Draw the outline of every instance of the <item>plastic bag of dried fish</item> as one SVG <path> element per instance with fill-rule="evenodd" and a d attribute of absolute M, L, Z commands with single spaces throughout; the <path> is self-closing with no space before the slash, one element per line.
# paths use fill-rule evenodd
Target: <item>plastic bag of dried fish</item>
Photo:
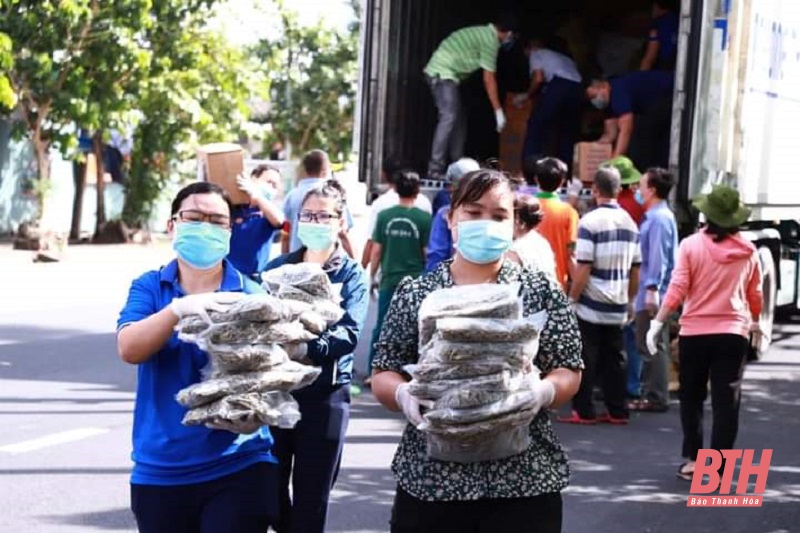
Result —
<path fill-rule="evenodd" d="M 529 341 L 537 337 L 539 331 L 533 323 L 524 319 L 517 320 L 452 317 L 437 319 L 436 324 L 436 332 L 433 338 L 453 342 L 498 343 L 516 343 Z"/>
<path fill-rule="evenodd" d="M 521 453 L 528 449 L 531 443 L 529 425 L 521 425 L 501 430 L 495 430 L 495 434 L 473 437 L 468 439 L 452 438 L 446 436 L 430 434 L 426 435 L 427 453 L 428 459 L 451 462 L 464 463 L 470 463 L 486 461 L 494 461 L 508 458 Z"/>
<path fill-rule="evenodd" d="M 421 349 L 419 360 L 419 364 L 469 364 L 475 362 L 503 361 L 513 367 L 523 365 L 525 361 L 531 360 L 536 355 L 538 348 L 538 340 L 525 343 L 466 343 L 450 342 L 438 340 L 430 342 Z"/>
<path fill-rule="evenodd" d="M 248 393 L 227 396 L 211 403 L 191 409 L 185 415 L 183 421 L 184 425 L 199 425 L 203 424 L 212 429 L 221 429 L 238 433 L 251 433 L 262 426 L 268 425 L 288 429 L 293 428 L 300 419 L 299 406 L 289 392 L 274 391 L 264 393 Z"/>
<path fill-rule="evenodd" d="M 211 379 L 192 385 L 178 392 L 176 398 L 179 403 L 186 407 L 195 407 L 209 403 L 229 395 L 257 392 L 276 391 L 292 391 L 306 386 L 314 382 L 321 372 L 320 368 L 301 364 L 294 361 L 289 361 L 268 371 L 259 371 L 241 374 L 221 375 L 212 374 Z"/>
<path fill-rule="evenodd" d="M 419 382 L 432 382 L 446 380 L 463 380 L 502 372 L 506 370 L 510 371 L 515 369 L 505 361 L 496 357 L 496 359 L 487 360 L 483 359 L 455 364 L 451 363 L 428 363 L 413 365 L 406 365 L 403 370 L 410 375 L 415 380 Z"/>
<path fill-rule="evenodd" d="M 530 390 L 523 389 L 509 394 L 498 401 L 481 406 L 466 408 L 435 408 L 424 413 L 424 418 L 428 423 L 428 427 L 440 427 L 469 424 L 486 421 L 518 411 L 522 411 L 536 399 L 536 394 Z"/>
<path fill-rule="evenodd" d="M 339 296 L 321 265 L 309 263 L 300 263 L 298 264 L 287 264 L 280 267 L 263 273 L 262 277 L 263 285 L 271 294 L 281 297 L 295 292 L 286 289 L 289 287 L 306 294 L 313 299 L 323 299 L 335 301 L 339 301 Z M 299 296 L 291 299 L 301 299 Z"/>
<path fill-rule="evenodd" d="M 272 343 L 268 344 L 208 344 L 208 350 L 211 368 L 214 374 L 225 373 L 238 373 L 272 369 L 289 361 L 289 357 L 285 349 L 279 344 Z"/>
<path fill-rule="evenodd" d="M 420 344 L 424 345 L 429 341 L 436 326 L 436 320 L 448 317 L 496 318 L 509 319 L 518 319 L 522 317 L 522 300 L 519 295 L 521 286 L 518 282 L 511 284 L 484 284 L 455 287 L 437 290 L 429 294 L 420 305 L 419 316 Z"/>
<path fill-rule="evenodd" d="M 498 391 L 512 392 L 520 388 L 522 380 L 521 374 L 507 371 L 468 379 L 445 380 L 429 382 L 420 382 L 413 379 L 409 384 L 409 393 L 421 400 L 437 400 L 449 391 L 463 387 L 473 390 Z"/>
<path fill-rule="evenodd" d="M 280 343 L 303 342 L 314 340 L 318 336 L 308 331 L 298 320 L 297 322 L 281 322 L 272 324 L 252 322 L 235 322 L 213 325 L 201 335 L 206 335 L 209 344 L 234 344 L 249 343 L 253 344 L 266 343 Z"/>

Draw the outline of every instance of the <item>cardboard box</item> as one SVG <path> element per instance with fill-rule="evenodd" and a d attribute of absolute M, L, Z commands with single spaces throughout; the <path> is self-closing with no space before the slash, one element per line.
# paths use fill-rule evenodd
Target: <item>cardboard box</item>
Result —
<path fill-rule="evenodd" d="M 508 93 L 506 97 L 504 109 L 506 116 L 507 124 L 499 136 L 499 153 L 500 165 L 503 170 L 515 175 L 521 172 L 522 155 L 527 128 L 527 124 L 532 108 L 532 103 L 528 100 L 520 107 L 514 106 L 513 101 L 514 94 Z"/>
<path fill-rule="evenodd" d="M 592 183 L 598 168 L 602 163 L 611 159 L 612 153 L 612 146 L 608 143 L 586 142 L 581 142 L 576 144 L 575 149 L 575 156 L 573 168 L 580 180 L 585 183 Z"/>
<path fill-rule="evenodd" d="M 244 173 L 244 155 L 241 146 L 231 143 L 214 143 L 202 146 L 197 150 L 198 166 L 198 180 L 207 181 L 218 184 L 228 192 L 234 204 L 247 204 L 250 200 L 249 196 L 238 188 L 237 177 Z"/>

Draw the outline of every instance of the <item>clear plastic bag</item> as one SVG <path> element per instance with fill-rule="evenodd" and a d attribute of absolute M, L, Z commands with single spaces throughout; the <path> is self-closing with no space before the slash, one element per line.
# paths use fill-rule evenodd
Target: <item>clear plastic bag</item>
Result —
<path fill-rule="evenodd" d="M 235 373 L 250 372 L 260 370 L 267 370 L 283 364 L 289 361 L 289 356 L 282 346 L 274 343 L 270 344 L 209 344 L 208 349 L 212 369 L 216 373 L 228 372 Z"/>
<path fill-rule="evenodd" d="M 456 342 L 495 343 L 513 343 L 528 342 L 538 337 L 539 331 L 531 321 L 523 319 L 518 320 L 500 319 L 474 318 L 454 317 L 450 318 L 441 318 L 436 321 L 436 331 L 434 338 L 438 337 L 445 341 Z"/>
<path fill-rule="evenodd" d="M 508 394 L 500 400 L 482 406 L 466 408 L 435 408 L 425 413 L 424 418 L 428 423 L 430 427 L 441 427 L 471 424 L 488 421 L 512 413 L 525 410 L 536 398 L 536 394 L 529 390 L 521 390 Z"/>
<path fill-rule="evenodd" d="M 524 452 L 530 446 L 531 440 L 528 426 L 520 426 L 498 431 L 493 435 L 477 437 L 467 440 L 455 439 L 433 434 L 426 435 L 428 459 L 461 463 L 470 463 L 505 459 Z"/>
<path fill-rule="evenodd" d="M 522 301 L 519 295 L 521 286 L 518 282 L 511 284 L 485 284 L 461 286 L 437 290 L 429 294 L 423 301 L 420 307 L 419 316 L 420 344 L 424 345 L 428 342 L 433 334 L 438 319 L 449 317 L 468 317 L 518 319 L 522 317 Z"/>
<path fill-rule="evenodd" d="M 420 382 L 431 382 L 445 380 L 460 380 L 473 378 L 513 370 L 511 366 L 501 359 L 494 359 L 490 360 L 476 360 L 461 362 L 456 364 L 450 363 L 429 363 L 414 365 L 408 365 L 403 369 L 414 379 Z"/>
<path fill-rule="evenodd" d="M 321 265 L 313 263 L 299 263 L 297 264 L 287 264 L 280 267 L 263 273 L 262 278 L 264 285 L 270 293 L 281 297 L 283 292 L 292 293 L 285 288 L 290 287 L 309 295 L 313 299 L 324 299 L 338 302 L 338 294 Z"/>
<path fill-rule="evenodd" d="M 508 392 L 502 391 L 476 390 L 466 387 L 447 391 L 434 403 L 433 410 L 448 409 L 459 409 L 472 408 L 486 405 L 501 401 L 508 396 Z"/>
<path fill-rule="evenodd" d="M 322 315 L 313 310 L 308 310 L 299 315 L 298 319 L 305 329 L 316 335 L 320 335 L 328 328 L 328 323 Z"/>
<path fill-rule="evenodd" d="M 266 322 L 276 322 L 286 320 L 292 320 L 291 310 L 286 307 L 280 299 L 268 294 L 248 294 L 231 305 L 229 309 L 221 313 L 211 313 L 210 317 L 213 323 L 221 323 L 237 321 Z"/>
<path fill-rule="evenodd" d="M 212 325 L 200 335 L 205 336 L 208 344 L 238 344 L 283 343 L 304 342 L 316 339 L 317 335 L 308 331 L 298 320 L 294 322 L 281 322 L 272 324 L 252 322 L 235 322 Z"/>
<path fill-rule="evenodd" d="M 472 390 L 499 391 L 511 392 L 520 388 L 521 374 L 505 371 L 498 373 L 469 379 L 451 380 L 445 380 L 430 382 L 420 382 L 413 379 L 409 384 L 409 392 L 420 400 L 437 400 L 449 391 L 460 388 L 468 388 Z"/>
<path fill-rule="evenodd" d="M 538 341 L 525 343 L 460 343 L 437 340 L 431 342 L 421 350 L 419 360 L 420 364 L 463 364 L 478 361 L 483 362 L 502 361 L 513 367 L 522 367 L 525 362 L 533 359 L 538 349 Z"/>
<path fill-rule="evenodd" d="M 330 300 L 315 300 L 312 305 L 314 311 L 324 318 L 328 327 L 330 327 L 338 323 L 344 316 L 345 312 L 339 304 Z"/>
<path fill-rule="evenodd" d="M 299 389 L 313 383 L 321 373 L 320 368 L 289 361 L 271 370 L 229 375 L 211 374 L 209 379 L 190 386 L 178 392 L 176 398 L 179 403 L 186 407 L 195 407 L 210 403 L 230 395 L 259 392 L 276 391 L 290 391 Z"/>
<path fill-rule="evenodd" d="M 184 417 L 183 424 L 188 425 L 204 425 L 212 429 L 220 429 L 240 433 L 252 433 L 260 427 L 266 425 L 289 429 L 293 428 L 300 419 L 299 406 L 290 393 L 277 391 L 262 393 L 247 393 L 228 396 L 211 403 L 189 410 Z"/>

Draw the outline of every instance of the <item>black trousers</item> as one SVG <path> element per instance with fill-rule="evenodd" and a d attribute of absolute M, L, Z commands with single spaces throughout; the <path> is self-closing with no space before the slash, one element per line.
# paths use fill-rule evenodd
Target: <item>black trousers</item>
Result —
<path fill-rule="evenodd" d="M 710 448 L 717 450 L 732 449 L 738 432 L 738 423 L 741 393 L 741 381 L 743 374 L 748 346 L 748 339 L 740 335 L 730 334 L 718 334 L 714 335 L 679 336 L 680 364 L 679 376 L 680 386 L 680 406 L 683 435 L 682 456 L 694 461 L 697 457 L 698 452 L 703 446 L 703 407 L 708 391 L 709 377 L 711 384 L 712 406 L 713 421 Z"/>
<path fill-rule="evenodd" d="M 270 463 L 258 463 L 239 472 L 214 480 L 197 484 L 174 486 L 163 486 L 131 484 L 131 505 L 140 533 L 216 533 L 228 531 L 240 533 L 265 533 L 270 525 L 276 522 L 278 510 L 277 485 L 277 465 Z"/>
<path fill-rule="evenodd" d="M 391 533 L 560 533 L 562 525 L 562 499 L 560 493 L 549 493 L 529 498 L 487 499 L 471 501 L 454 501 L 432 502 L 420 500 L 407 493 L 398 486 L 396 492 L 391 518 Z"/>
<path fill-rule="evenodd" d="M 280 522 L 275 529 L 280 533 L 322 533 L 325 529 L 330 493 L 337 479 L 350 411 L 350 397 L 349 384 L 329 390 L 307 389 L 293 393 L 300 406 L 302 418 L 295 428 L 290 430 L 271 429 L 276 442 L 273 451 L 279 462 L 280 473 L 279 480 Z"/>
<path fill-rule="evenodd" d="M 629 415 L 625 402 L 627 382 L 627 369 L 622 326 L 597 324 L 578 319 L 583 345 L 582 355 L 585 368 L 578 393 L 573 400 L 573 409 L 583 418 L 594 419 L 596 414 L 593 398 L 593 390 L 598 374 L 608 412 L 612 417 L 628 419 Z"/>

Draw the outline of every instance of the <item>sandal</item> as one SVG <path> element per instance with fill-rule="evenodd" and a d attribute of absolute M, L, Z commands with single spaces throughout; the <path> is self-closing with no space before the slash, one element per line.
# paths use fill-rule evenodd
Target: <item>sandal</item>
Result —
<path fill-rule="evenodd" d="M 661 404 L 657 404 L 649 401 L 650 400 L 640 400 L 629 403 L 629 410 L 637 411 L 642 412 L 648 412 L 663 413 L 669 411 L 669 406 Z"/>
<path fill-rule="evenodd" d="M 597 418 L 584 418 L 579 415 L 576 411 L 572 411 L 571 416 L 567 417 L 559 417 L 557 422 L 565 423 L 583 425 L 593 425 L 597 424 Z"/>
<path fill-rule="evenodd" d="M 689 470 L 687 468 L 692 462 L 687 462 L 682 464 L 681 464 L 676 474 L 678 478 L 687 481 L 691 482 L 694 474 L 694 467 Z"/>

